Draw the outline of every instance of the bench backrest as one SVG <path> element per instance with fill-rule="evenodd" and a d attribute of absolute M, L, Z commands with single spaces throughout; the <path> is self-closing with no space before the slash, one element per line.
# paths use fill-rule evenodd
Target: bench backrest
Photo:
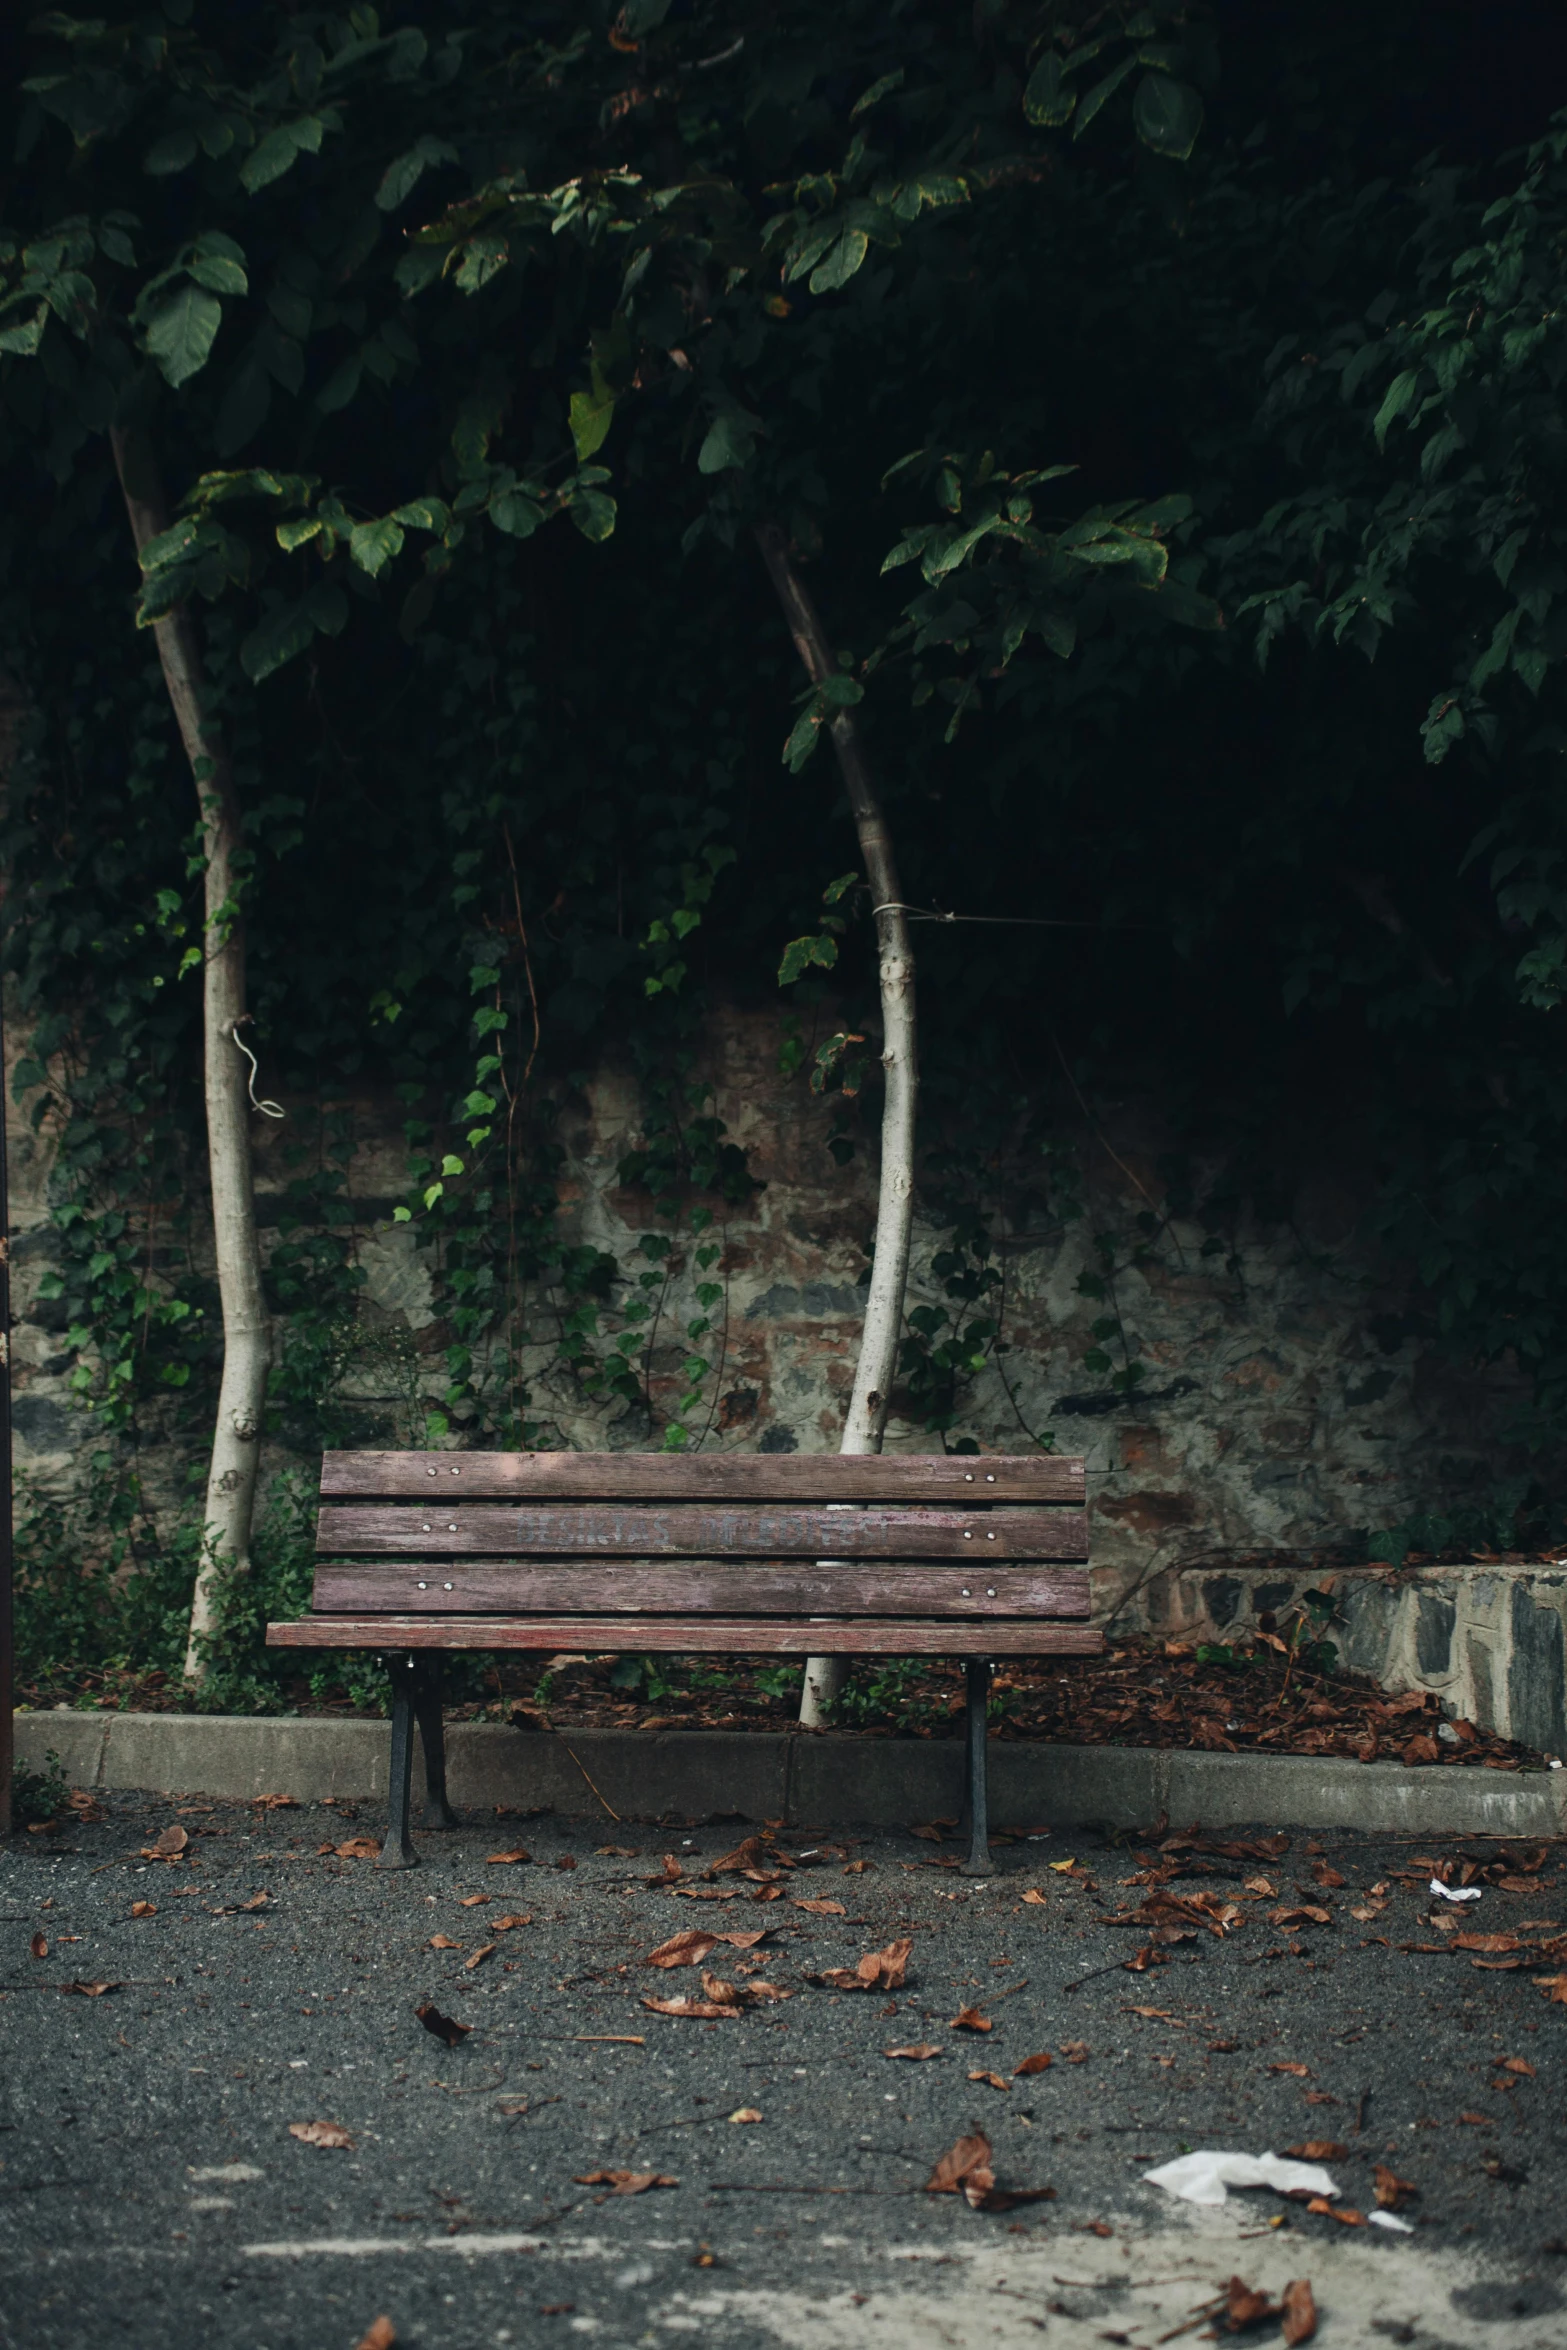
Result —
<path fill-rule="evenodd" d="M 331 1614 L 521 1613 L 640 1614 L 720 1612 L 726 1616 L 1085 1617 L 1089 1614 L 1084 1468 L 1080 1458 L 981 1455 L 909 1456 L 331 1452 L 323 1457 L 314 1609 Z"/>

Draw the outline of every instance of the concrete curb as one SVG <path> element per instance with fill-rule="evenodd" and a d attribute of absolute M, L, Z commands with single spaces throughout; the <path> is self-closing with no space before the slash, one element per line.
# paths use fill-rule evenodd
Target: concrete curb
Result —
<path fill-rule="evenodd" d="M 957 1813 L 962 1789 L 959 1742 L 852 1739 L 823 1734 L 581 1731 L 548 1734 L 489 1724 L 453 1724 L 448 1733 L 450 1788 L 457 1807 L 509 1806 L 645 1819 L 670 1813 L 893 1826 Z M 994 1741 L 989 1752 L 992 1818 L 997 1827 L 1144 1826 L 1165 1812 L 1176 1825 L 1282 1824 L 1300 1828 L 1533 1837 L 1567 1835 L 1567 1773 L 1365 1765 L 1344 1760 Z M 74 1787 L 244 1799 L 277 1792 L 302 1800 L 385 1797 L 388 1751 L 387 1725 L 367 1720 L 58 1711 L 15 1716 L 17 1759 L 37 1769 L 52 1748 Z"/>

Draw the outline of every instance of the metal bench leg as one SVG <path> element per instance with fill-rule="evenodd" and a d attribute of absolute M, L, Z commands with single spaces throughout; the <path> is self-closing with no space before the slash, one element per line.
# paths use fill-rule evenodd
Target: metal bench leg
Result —
<path fill-rule="evenodd" d="M 412 1845 L 409 1830 L 409 1811 L 415 1696 L 415 1658 L 400 1654 L 387 1657 L 392 1699 L 387 1835 L 377 1866 L 386 1869 L 406 1869 L 418 1866 L 418 1856 Z"/>
<path fill-rule="evenodd" d="M 422 1825 L 427 1829 L 452 1828 L 460 1825 L 448 1803 L 446 1789 L 442 1695 L 442 1668 L 439 1653 L 422 1653 L 414 1659 L 412 1703 L 423 1750 L 427 1794 Z"/>
<path fill-rule="evenodd" d="M 960 1873 L 970 1877 L 989 1877 L 996 1873 L 988 1848 L 987 1756 L 988 1701 L 992 1671 L 989 1660 L 966 1660 L 967 1709 L 966 1730 L 966 1796 L 965 1811 L 971 1849 Z"/>

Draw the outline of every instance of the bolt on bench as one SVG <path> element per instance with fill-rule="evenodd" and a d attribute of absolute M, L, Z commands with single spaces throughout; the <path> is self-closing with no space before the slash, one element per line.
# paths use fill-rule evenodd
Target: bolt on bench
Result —
<path fill-rule="evenodd" d="M 446 1801 L 440 1678 L 440 1652 L 505 1650 L 963 1656 L 966 1666 L 968 1875 L 992 1874 L 987 1845 L 986 1722 L 994 1658 L 1102 1652 L 1104 1635 L 1089 1627 L 1084 1462 L 1061 1457 L 328 1452 L 323 1459 L 312 1614 L 266 1628 L 269 1646 L 380 1651 L 387 1661 L 393 1693 L 388 1831 L 380 1866 L 417 1866 L 408 1828 L 413 1729 L 417 1721 L 425 1758 L 428 1826 L 456 1824 Z"/>

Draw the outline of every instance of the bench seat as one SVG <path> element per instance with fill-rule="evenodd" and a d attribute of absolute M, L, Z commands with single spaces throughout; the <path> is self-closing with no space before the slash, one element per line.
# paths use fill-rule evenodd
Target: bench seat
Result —
<path fill-rule="evenodd" d="M 416 1866 L 408 1822 L 413 1727 L 425 1749 L 428 1824 L 447 1825 L 439 1657 L 448 1651 L 962 1656 L 967 1667 L 968 1872 L 987 1875 L 985 1741 L 992 1658 L 1101 1653 L 1104 1636 L 1091 1626 L 1084 1463 L 1056 1456 L 936 1456 L 342 1453 L 324 1456 L 312 1613 L 267 1627 L 269 1646 L 381 1652 L 392 1678 L 391 1815 L 382 1866 Z"/>

